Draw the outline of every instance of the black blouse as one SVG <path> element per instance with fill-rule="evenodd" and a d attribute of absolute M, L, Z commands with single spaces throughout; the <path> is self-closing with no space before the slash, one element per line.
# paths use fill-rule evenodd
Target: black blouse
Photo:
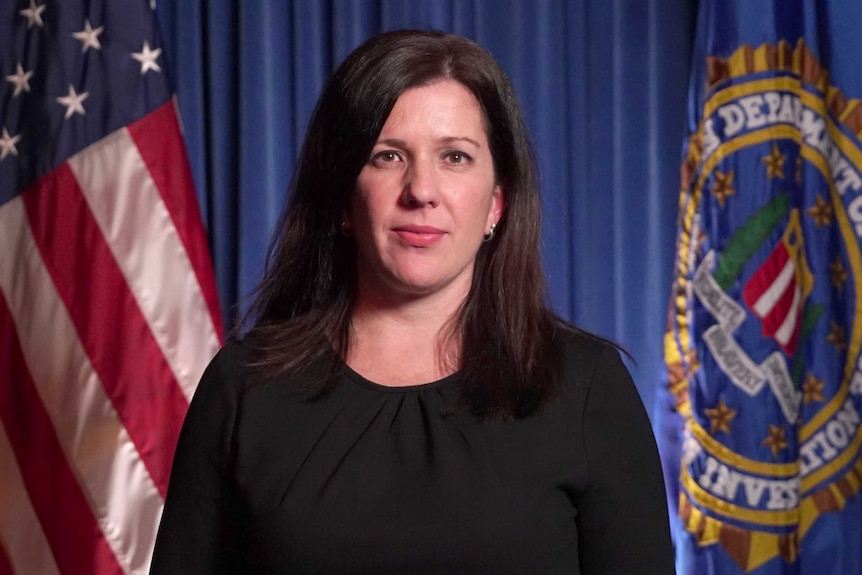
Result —
<path fill-rule="evenodd" d="M 210 364 L 194 397 L 180 437 L 150 573 L 433 574 L 672 574 L 673 560 L 660 465 L 650 425 L 634 385 L 615 348 L 583 335 L 561 334 L 564 357 L 564 382 L 561 396 L 531 417 L 511 422 L 482 421 L 463 410 L 446 414 L 460 382 L 458 373 L 436 382 L 406 387 L 386 387 L 367 380 L 350 370 L 335 391 L 314 400 L 303 399 L 295 377 L 263 384 L 248 380 L 242 343 L 229 343 Z"/>

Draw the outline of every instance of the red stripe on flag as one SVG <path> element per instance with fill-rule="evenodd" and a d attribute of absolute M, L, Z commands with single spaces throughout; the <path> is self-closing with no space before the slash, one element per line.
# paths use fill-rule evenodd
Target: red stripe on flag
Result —
<path fill-rule="evenodd" d="M 794 355 L 799 329 L 799 305 L 793 310 L 793 303 L 798 291 L 795 275 L 787 276 L 788 270 L 795 272 L 785 245 L 780 241 L 767 258 L 754 273 L 743 289 L 743 300 L 761 320 L 763 335 L 775 338 L 780 347 L 789 355 Z M 782 325 L 792 317 L 795 323 L 792 331 L 782 336 L 788 341 L 781 341 L 778 333 Z"/>
<path fill-rule="evenodd" d="M 36 244 L 75 326 L 82 344 L 91 362 L 151 477 L 164 499 L 174 451 L 188 403 L 106 243 L 68 166 L 63 164 L 22 195 Z"/>
<path fill-rule="evenodd" d="M 0 417 L 14 452 L 32 504 L 53 552 L 56 563 L 62 573 L 115 574 L 120 575 L 124 572 L 107 543 L 101 530 L 73 473 L 69 467 L 50 418 L 41 402 L 25 362 L 5 298 L 0 294 L 0 366 Z"/>
<path fill-rule="evenodd" d="M 753 311 L 755 305 L 758 300 L 770 287 L 787 263 L 789 256 L 783 244 L 780 241 L 767 258 L 755 272 L 747 283 L 743 291 L 743 299 Z"/>
<path fill-rule="evenodd" d="M 795 281 L 791 281 L 783 292 L 770 311 L 762 320 L 764 333 L 771 336 L 775 334 L 790 313 L 796 314 L 798 311 L 790 309 L 793 303 L 796 286 Z"/>
<path fill-rule="evenodd" d="M 214 275 L 209 252 L 205 242 L 201 241 L 206 235 L 201 220 L 190 169 L 172 100 L 127 127 L 169 212 L 190 260 L 214 324 L 219 341 L 223 341 L 223 331 L 218 298 L 213 280 Z"/>

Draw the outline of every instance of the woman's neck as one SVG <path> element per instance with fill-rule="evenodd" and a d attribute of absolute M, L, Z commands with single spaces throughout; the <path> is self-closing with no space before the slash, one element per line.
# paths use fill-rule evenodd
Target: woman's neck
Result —
<path fill-rule="evenodd" d="M 456 329 L 450 334 L 451 321 L 458 313 L 466 295 L 442 292 L 416 298 L 387 296 L 384 291 L 360 289 L 354 304 L 350 342 L 347 360 L 349 366 L 364 377 L 381 385 L 402 386 L 431 382 L 457 371 L 460 346 Z"/>

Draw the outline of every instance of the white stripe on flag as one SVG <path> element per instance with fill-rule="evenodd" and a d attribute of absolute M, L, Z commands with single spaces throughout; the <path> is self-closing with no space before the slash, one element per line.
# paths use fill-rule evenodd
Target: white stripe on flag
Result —
<path fill-rule="evenodd" d="M 795 266 L 792 260 L 788 259 L 780 273 L 775 279 L 767 290 L 759 297 L 754 306 L 754 311 L 761 317 L 767 316 L 784 293 L 790 283 L 794 279 Z"/>
<path fill-rule="evenodd" d="M 30 228 L 22 200 L 19 196 L 0 207 L 0 245 L 15 257 L 0 257 L 0 289 L 5 294 L 26 363 L 43 404 L 53 423 L 69 464 L 77 477 L 109 545 L 127 573 L 144 573 L 148 571 L 163 502 L 91 364 L 77 336 L 76 330 L 42 261 Z M 45 326 L 51 326 L 50 339 L 46 339 Z"/>
<path fill-rule="evenodd" d="M 216 330 L 190 261 L 163 200 L 130 134 L 124 128 L 109 135 L 71 158 L 68 163 L 95 218 L 137 302 L 186 397 L 190 400 L 204 370 L 220 346 Z"/>
<path fill-rule="evenodd" d="M 794 288 L 792 304 L 780 327 L 776 332 L 775 338 L 782 346 L 786 346 L 795 332 L 799 311 L 799 304 L 801 296 L 799 286 Z"/>
<path fill-rule="evenodd" d="M 4 427 L 0 423 L 0 510 L 0 540 L 13 569 L 15 575 L 60 575 L 49 544 L 30 500 L 14 453 Z"/>

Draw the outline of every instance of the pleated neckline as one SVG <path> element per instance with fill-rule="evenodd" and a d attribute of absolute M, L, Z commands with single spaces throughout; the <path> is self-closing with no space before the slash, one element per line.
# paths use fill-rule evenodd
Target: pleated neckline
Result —
<path fill-rule="evenodd" d="M 400 394 L 409 393 L 414 393 L 444 387 L 455 382 L 460 376 L 461 372 L 457 371 L 449 375 L 437 380 L 429 382 L 402 386 L 390 386 L 374 382 L 366 378 L 354 370 L 344 362 L 344 367 L 346 371 L 347 378 L 356 383 L 362 386 L 379 392 Z"/>

